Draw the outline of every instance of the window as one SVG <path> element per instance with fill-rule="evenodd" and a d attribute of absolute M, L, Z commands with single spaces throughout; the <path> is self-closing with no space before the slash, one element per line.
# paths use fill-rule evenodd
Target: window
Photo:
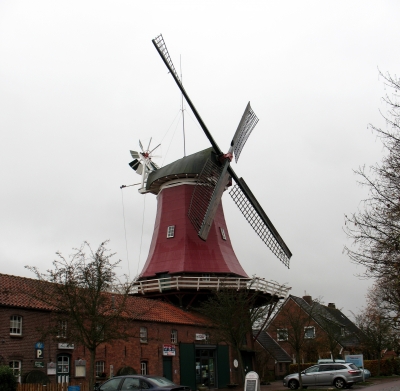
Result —
<path fill-rule="evenodd" d="M 141 361 L 141 375 L 147 375 L 147 362 L 145 361 Z"/>
<path fill-rule="evenodd" d="M 288 339 L 288 331 L 285 327 L 285 329 L 278 329 L 277 332 L 277 340 L 280 341 L 287 341 Z"/>
<path fill-rule="evenodd" d="M 308 339 L 315 338 L 315 328 L 312 326 L 308 327 L 306 327 L 304 328 L 305 332 L 305 338 Z"/>
<path fill-rule="evenodd" d="M 177 334 L 177 330 L 173 329 L 171 331 L 171 343 L 177 343 L 178 339 Z"/>
<path fill-rule="evenodd" d="M 210 281 L 211 279 L 211 275 L 208 273 L 203 273 L 202 276 L 201 280 L 204 281 Z"/>
<path fill-rule="evenodd" d="M 105 376 L 105 372 L 104 370 L 105 366 L 105 362 L 103 361 L 96 361 L 95 368 L 96 373 L 96 377 L 103 377 L 104 374 Z"/>
<path fill-rule="evenodd" d="M 96 327 L 97 336 L 100 341 L 104 340 L 104 325 L 102 324 L 97 324 Z"/>
<path fill-rule="evenodd" d="M 345 328 L 343 325 L 341 328 L 341 336 L 345 336 Z"/>
<path fill-rule="evenodd" d="M 140 342 L 145 343 L 147 342 L 147 328 L 145 327 L 140 327 Z"/>
<path fill-rule="evenodd" d="M 167 231 L 167 238 L 173 238 L 174 236 L 175 227 L 174 225 L 172 226 L 168 226 Z"/>
<path fill-rule="evenodd" d="M 21 361 L 15 360 L 9 362 L 9 366 L 12 370 L 14 375 L 16 378 L 18 383 L 22 382 L 21 381 L 21 375 L 20 377 L 21 371 Z"/>
<path fill-rule="evenodd" d="M 63 320 L 62 320 L 58 322 L 58 332 L 57 337 L 60 338 L 66 338 L 67 334 L 67 321 Z"/>
<path fill-rule="evenodd" d="M 14 315 L 10 317 L 10 334 L 13 335 L 22 335 L 22 317 L 20 316 Z"/>
<path fill-rule="evenodd" d="M 220 227 L 220 231 L 221 233 L 222 239 L 226 241 L 226 235 L 224 229 L 225 228 Z"/>

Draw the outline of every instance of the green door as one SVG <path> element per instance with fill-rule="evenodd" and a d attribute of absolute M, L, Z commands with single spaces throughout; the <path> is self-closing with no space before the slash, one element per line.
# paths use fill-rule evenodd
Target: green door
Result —
<path fill-rule="evenodd" d="M 230 376 L 229 353 L 229 346 L 225 345 L 217 345 L 217 384 L 218 388 L 226 388 L 230 381 Z"/>
<path fill-rule="evenodd" d="M 180 358 L 179 356 L 180 362 L 180 384 L 183 385 L 188 386 L 193 390 L 197 390 L 196 383 L 196 379 L 195 356 L 195 345 L 187 343 L 180 343 L 179 346 Z"/>
<path fill-rule="evenodd" d="M 172 357 L 163 357 L 163 376 L 172 381 L 173 380 L 172 367 Z"/>

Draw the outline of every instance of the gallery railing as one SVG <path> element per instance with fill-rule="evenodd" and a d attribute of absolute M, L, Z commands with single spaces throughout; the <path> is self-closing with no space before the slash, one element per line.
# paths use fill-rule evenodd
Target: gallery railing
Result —
<path fill-rule="evenodd" d="M 139 281 L 135 282 L 131 294 L 142 294 L 160 292 L 164 292 L 170 290 L 219 290 L 225 288 L 235 289 L 239 290 L 246 289 L 283 298 L 286 298 L 291 288 L 273 281 L 268 281 L 262 278 L 254 277 L 255 278 L 213 277 L 197 277 L 175 276 L 163 278 Z"/>

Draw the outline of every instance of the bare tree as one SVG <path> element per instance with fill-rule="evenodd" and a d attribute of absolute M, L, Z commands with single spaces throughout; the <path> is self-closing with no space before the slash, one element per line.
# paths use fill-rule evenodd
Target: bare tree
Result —
<path fill-rule="evenodd" d="M 315 337 L 311 337 L 307 332 L 307 330 L 312 328 L 315 323 L 313 317 L 317 312 L 318 303 L 314 301 L 309 304 L 304 301 L 298 302 L 295 297 L 290 296 L 281 306 L 276 317 L 272 321 L 271 327 L 277 332 L 278 340 L 285 341 L 292 349 L 296 358 L 296 362 L 298 366 L 299 382 L 300 389 L 302 389 L 301 367 L 302 355 L 315 349 L 317 344 Z"/>
<path fill-rule="evenodd" d="M 387 312 L 385 308 L 385 303 L 382 299 L 382 291 L 380 285 L 376 285 L 369 289 L 367 297 L 367 306 L 360 313 L 355 316 L 356 323 L 363 333 L 362 343 L 365 351 L 372 359 L 378 359 L 378 377 L 380 373 L 382 350 L 389 347 L 392 347 L 396 338 L 392 326 L 392 319 L 387 316 Z"/>
<path fill-rule="evenodd" d="M 58 258 L 53 263 L 53 268 L 42 274 L 36 267 L 26 267 L 37 275 L 38 282 L 33 293 L 37 299 L 45 303 L 53 309 L 53 321 L 47 333 L 54 336 L 63 332 L 69 341 L 85 346 L 90 353 L 89 386 L 93 390 L 95 375 L 95 369 L 96 349 L 100 344 L 128 338 L 127 307 L 127 298 L 133 283 L 127 281 L 121 284 L 116 275 L 115 270 L 120 261 L 112 262 L 111 257 L 115 254 L 110 254 L 106 247 L 107 241 L 100 244 L 97 251 L 93 251 L 87 241 L 68 258 L 57 252 Z"/>
<path fill-rule="evenodd" d="M 385 154 L 380 163 L 371 167 L 369 172 L 364 166 L 355 171 L 359 178 L 359 183 L 368 189 L 369 195 L 363 202 L 363 208 L 357 212 L 345 217 L 345 230 L 349 238 L 353 240 L 353 248 L 345 247 L 345 250 L 353 262 L 365 266 L 366 270 L 365 275 L 385 282 L 387 287 L 392 293 L 388 294 L 385 299 L 390 299 L 396 317 L 400 312 L 400 163 L 400 106 L 399 101 L 400 79 L 388 73 L 384 74 L 380 72 L 388 91 L 383 99 L 388 107 L 387 115 L 382 114 L 386 124 L 386 129 L 370 126 L 383 143 Z"/>
<path fill-rule="evenodd" d="M 243 362 L 240 349 L 247 344 L 247 337 L 251 335 L 253 326 L 262 324 L 267 316 L 271 314 L 276 305 L 277 299 L 271 297 L 270 301 L 260 306 L 258 302 L 260 293 L 250 289 L 242 289 L 238 290 L 234 288 L 226 286 L 222 286 L 219 290 L 214 291 L 200 306 L 197 310 L 211 321 L 210 337 L 216 341 L 223 341 L 231 345 L 235 352 L 238 362 L 239 377 L 238 382 L 243 385 L 245 375 Z"/>

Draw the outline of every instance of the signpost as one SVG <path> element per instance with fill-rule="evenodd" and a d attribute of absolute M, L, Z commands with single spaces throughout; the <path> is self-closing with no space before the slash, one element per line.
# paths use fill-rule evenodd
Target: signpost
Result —
<path fill-rule="evenodd" d="M 348 362 L 352 363 L 358 367 L 364 369 L 363 356 L 364 355 L 361 354 L 357 355 L 346 355 L 345 357 L 345 361 Z M 363 380 L 364 382 L 365 380 L 365 375 L 364 370 L 362 370 Z"/>
<path fill-rule="evenodd" d="M 245 384 L 244 391 L 260 391 L 260 384 L 259 377 L 257 373 L 253 371 L 251 371 L 247 373 L 245 379 Z"/>
<path fill-rule="evenodd" d="M 38 343 L 35 343 L 35 358 L 38 359 L 43 359 L 44 349 L 44 343 L 40 342 L 36 342 Z"/>

